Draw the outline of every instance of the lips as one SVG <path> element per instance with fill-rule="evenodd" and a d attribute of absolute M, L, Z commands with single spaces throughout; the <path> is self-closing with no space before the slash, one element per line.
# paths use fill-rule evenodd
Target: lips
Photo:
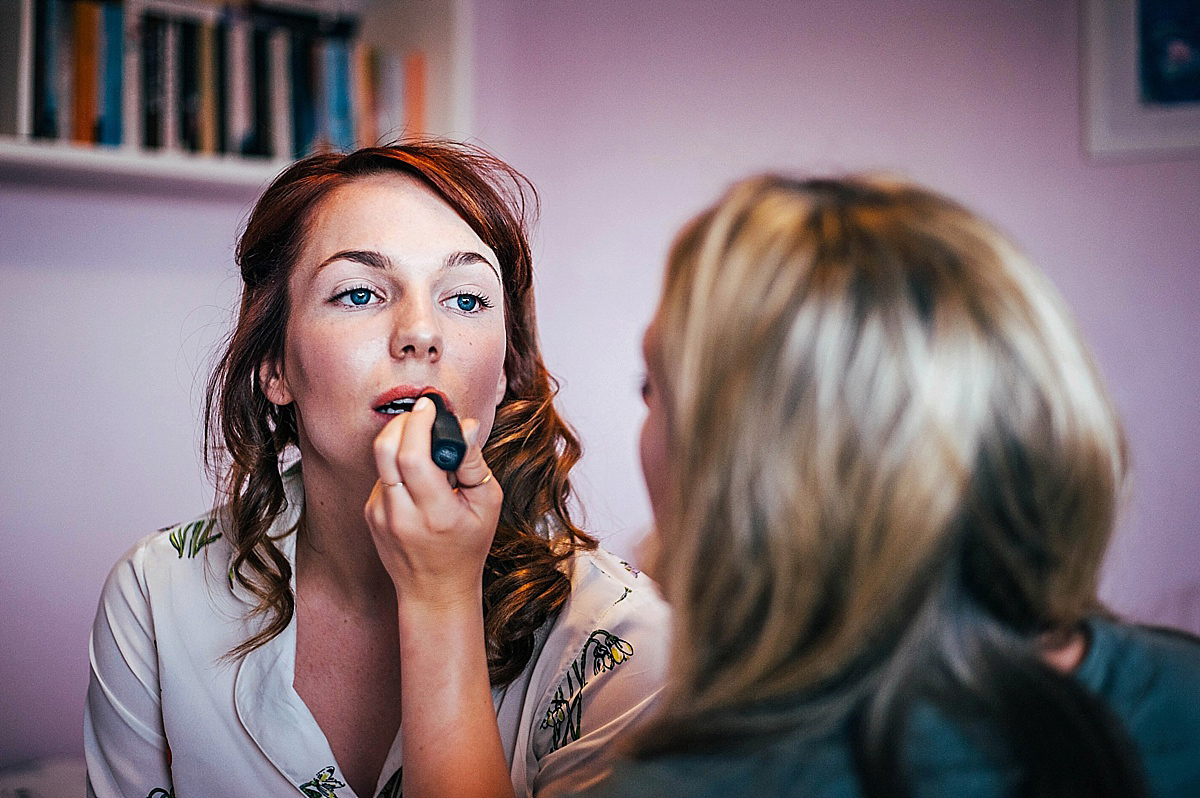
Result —
<path fill-rule="evenodd" d="M 410 412 L 420 396 L 427 393 L 435 393 L 442 397 L 449 407 L 449 402 L 443 393 L 430 386 L 417 387 L 409 386 L 397 386 L 378 397 L 373 404 L 375 412 L 385 415 L 396 415 L 406 412 Z"/>

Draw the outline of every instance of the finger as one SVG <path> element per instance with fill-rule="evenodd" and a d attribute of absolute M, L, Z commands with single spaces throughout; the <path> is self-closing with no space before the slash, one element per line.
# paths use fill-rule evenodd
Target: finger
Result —
<path fill-rule="evenodd" d="M 409 414 L 401 413 L 389 421 L 377 435 L 373 446 L 374 456 L 378 475 L 381 483 L 398 484 L 403 483 L 403 478 L 400 472 L 397 456 L 401 441 L 404 436 Z"/>
<path fill-rule="evenodd" d="M 406 489 L 415 503 L 432 509 L 452 498 L 445 473 L 433 463 L 431 456 L 431 432 L 436 413 L 435 405 L 427 397 L 421 397 L 411 411 L 396 453 L 397 470 L 403 475 Z"/>
<path fill-rule="evenodd" d="M 461 422 L 465 441 L 469 444 L 463 460 L 455 475 L 460 491 L 477 491 L 495 481 L 490 468 L 483 456 L 481 446 L 478 438 L 480 423 L 474 419 L 466 419 Z"/>

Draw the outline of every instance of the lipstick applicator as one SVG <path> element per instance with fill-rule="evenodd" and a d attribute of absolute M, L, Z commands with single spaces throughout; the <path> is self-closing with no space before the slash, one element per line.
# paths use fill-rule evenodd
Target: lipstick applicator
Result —
<path fill-rule="evenodd" d="M 441 395 L 430 392 L 422 395 L 432 400 L 436 409 L 436 417 L 432 428 L 431 445 L 431 456 L 434 463 L 442 469 L 449 472 L 456 471 L 461 463 L 467 448 L 457 417 L 447 409 Z"/>

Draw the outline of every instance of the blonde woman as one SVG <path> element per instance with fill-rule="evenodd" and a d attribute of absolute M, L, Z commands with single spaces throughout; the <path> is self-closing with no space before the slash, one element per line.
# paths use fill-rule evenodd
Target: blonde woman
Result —
<path fill-rule="evenodd" d="M 742 182 L 685 228 L 670 254 L 663 298 L 644 341 L 648 374 L 641 456 L 657 524 L 657 575 L 675 612 L 668 686 L 658 721 L 638 735 L 632 757 L 595 795 L 778 796 L 1200 796 L 1200 642 L 1180 634 L 1128 625 L 1106 616 L 1097 600 L 1097 577 L 1126 475 L 1126 443 L 1117 417 L 1078 334 L 1047 281 L 994 229 L 952 201 L 912 185 L 873 179 L 796 181 L 768 176 Z"/>

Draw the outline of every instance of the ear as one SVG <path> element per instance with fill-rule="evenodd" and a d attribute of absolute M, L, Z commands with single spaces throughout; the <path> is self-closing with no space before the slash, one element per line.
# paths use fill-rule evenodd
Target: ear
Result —
<path fill-rule="evenodd" d="M 505 369 L 502 368 L 497 383 L 495 398 L 495 405 L 497 406 L 503 401 L 507 387 L 507 378 Z"/>
<path fill-rule="evenodd" d="M 281 363 L 276 360 L 268 360 L 260 364 L 259 371 L 260 384 L 267 399 L 275 405 L 284 406 L 292 403 L 293 399 L 284 376 Z"/>

